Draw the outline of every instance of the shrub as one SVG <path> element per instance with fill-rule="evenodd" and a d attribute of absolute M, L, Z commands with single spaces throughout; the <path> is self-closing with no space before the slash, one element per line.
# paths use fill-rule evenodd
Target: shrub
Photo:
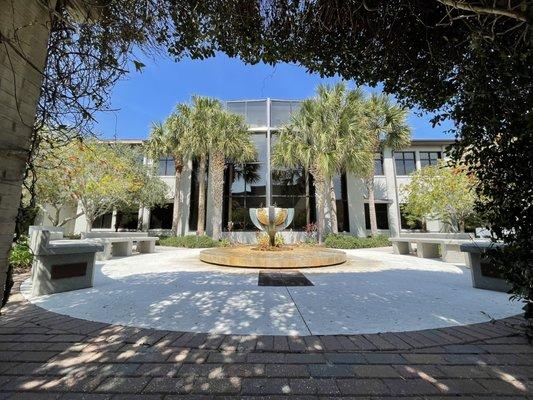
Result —
<path fill-rule="evenodd" d="M 158 242 L 159 245 L 164 246 L 178 247 L 193 248 L 203 248 L 216 247 L 220 244 L 209 236 L 205 235 L 184 235 L 186 236 L 181 236 L 161 237 Z"/>
<path fill-rule="evenodd" d="M 10 253 L 9 258 L 9 264 L 12 266 L 15 273 L 19 273 L 28 272 L 31 268 L 33 257 L 28 244 L 28 239 L 26 236 L 22 236 L 19 240 L 13 247 Z"/>
<path fill-rule="evenodd" d="M 383 235 L 379 235 L 374 237 L 357 237 L 348 235 L 340 234 L 329 234 L 325 240 L 325 246 L 332 248 L 346 249 L 369 248 L 390 246 L 389 238 Z"/>

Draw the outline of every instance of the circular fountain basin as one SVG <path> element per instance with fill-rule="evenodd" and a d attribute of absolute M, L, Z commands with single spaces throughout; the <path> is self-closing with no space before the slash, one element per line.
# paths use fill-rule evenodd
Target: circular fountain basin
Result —
<path fill-rule="evenodd" d="M 201 261 L 212 264 L 234 267 L 245 268 L 291 269 L 321 267 L 336 265 L 346 262 L 346 253 L 342 251 L 318 247 L 299 247 L 276 250 L 277 251 L 263 251 L 255 249 L 253 246 L 240 246 L 237 247 L 209 248 L 201 251 L 199 257 Z"/>

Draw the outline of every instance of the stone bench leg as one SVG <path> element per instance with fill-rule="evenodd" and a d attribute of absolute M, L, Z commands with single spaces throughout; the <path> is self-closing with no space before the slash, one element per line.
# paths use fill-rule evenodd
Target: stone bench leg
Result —
<path fill-rule="evenodd" d="M 465 253 L 460 251 L 460 245 L 454 244 L 442 244 L 442 257 L 443 261 L 450 263 L 455 263 L 466 264 L 465 257 Z"/>
<path fill-rule="evenodd" d="M 112 243 L 105 242 L 103 243 L 104 249 L 104 250 L 96 253 L 96 260 L 100 261 L 104 261 L 109 259 L 112 257 L 113 249 Z"/>
<path fill-rule="evenodd" d="M 155 251 L 155 241 L 138 241 L 137 244 L 137 251 L 140 253 L 154 253 Z"/>
<path fill-rule="evenodd" d="M 126 242 L 116 242 L 112 243 L 112 252 L 113 256 L 131 256 L 132 254 L 132 248 L 133 244 L 131 240 Z"/>
<path fill-rule="evenodd" d="M 393 242 L 393 250 L 395 254 L 409 254 L 410 252 L 410 247 L 408 242 Z"/>
<path fill-rule="evenodd" d="M 417 242 L 417 256 L 421 258 L 437 258 L 439 257 L 439 253 L 438 244 L 435 244 L 419 242 L 418 244 Z"/>
<path fill-rule="evenodd" d="M 510 284 L 503 279 L 495 276 L 488 276 L 482 272 L 485 268 L 489 272 L 493 269 L 490 263 L 490 260 L 486 259 L 479 253 L 467 253 L 466 260 L 467 266 L 471 269 L 472 284 L 474 288 L 504 292 L 508 292 L 511 288 Z"/>

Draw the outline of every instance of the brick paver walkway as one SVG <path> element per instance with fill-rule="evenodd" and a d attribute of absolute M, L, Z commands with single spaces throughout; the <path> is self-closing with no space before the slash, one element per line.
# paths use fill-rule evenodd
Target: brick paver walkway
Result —
<path fill-rule="evenodd" d="M 533 392 L 533 349 L 515 326 L 523 321 L 519 317 L 468 326 L 410 332 L 361 335 L 312 336 L 304 337 L 223 335 L 141 329 L 91 322 L 49 312 L 27 302 L 16 291 L 0 317 L 0 398 L 77 399 L 164 399 L 224 397 L 237 399 L 282 398 L 286 397 L 306 399 L 344 397 L 354 398 L 389 397 L 423 398 L 464 395 L 470 397 L 501 398 L 525 398 Z"/>

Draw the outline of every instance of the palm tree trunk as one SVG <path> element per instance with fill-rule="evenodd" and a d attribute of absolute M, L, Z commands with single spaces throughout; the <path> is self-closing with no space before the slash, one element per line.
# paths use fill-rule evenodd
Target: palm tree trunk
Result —
<path fill-rule="evenodd" d="M 205 180 L 207 159 L 206 155 L 201 155 L 199 162 L 199 172 L 198 176 L 199 182 L 198 212 L 197 227 L 197 232 L 199 235 L 203 235 L 205 231 L 205 224 L 206 202 L 206 184 Z"/>
<path fill-rule="evenodd" d="M 2 35 L 9 38 L 14 36 L 18 39 L 9 43 L 16 47 L 17 53 L 6 45 L 0 47 L 0 59 L 9 60 L 13 63 L 4 62 L 0 66 L 0 76 L 13 78 L 13 83 L 4 85 L 11 88 L 7 91 L 3 91 L 0 100 L 3 123 L 0 133 L 0 191 L 1 195 L 0 218 L 0 308 L 7 301 L 12 284 L 8 269 L 8 256 L 12 245 L 16 218 L 21 198 L 23 174 L 28 155 L 36 112 L 36 107 L 40 92 L 43 76 L 27 66 L 32 65 L 40 70 L 44 69 L 50 26 L 51 10 L 55 9 L 55 1 L 48 1 L 46 8 L 39 2 L 8 2 L 3 1 L 1 5 L 0 28 Z M 16 104 L 24 100 L 24 107 L 20 108 Z M 21 58 L 20 54 L 29 58 L 29 63 Z"/>
<path fill-rule="evenodd" d="M 368 193 L 368 198 L 369 214 L 371 234 L 372 237 L 377 236 L 378 232 L 377 224 L 377 220 L 375 208 L 375 193 L 373 177 L 366 180 L 366 184 Z"/>
<path fill-rule="evenodd" d="M 330 204 L 330 222 L 331 232 L 337 235 L 338 231 L 338 220 L 337 215 L 336 194 L 335 194 L 333 178 L 331 178 L 329 182 Z"/>
<path fill-rule="evenodd" d="M 211 172 L 212 173 L 211 178 L 212 188 L 211 192 L 213 209 L 211 222 L 213 231 L 213 240 L 220 240 L 222 232 L 222 216 L 223 200 L 224 178 L 225 158 L 223 154 L 219 152 L 215 152 L 210 159 L 210 162 L 212 167 Z"/>
<path fill-rule="evenodd" d="M 325 221 L 325 201 L 326 195 L 325 184 L 325 179 L 322 173 L 317 168 L 313 168 L 309 171 L 313 175 L 314 181 L 316 202 L 317 212 L 317 219 L 318 241 L 319 244 L 322 244 L 324 235 Z"/>
<path fill-rule="evenodd" d="M 182 173 L 183 169 L 183 165 L 182 160 L 178 159 L 174 159 L 175 167 L 175 177 L 173 209 L 172 226 L 172 233 L 174 236 L 178 236 L 178 225 L 180 220 L 181 214 L 181 210 L 180 206 L 181 202 L 180 193 L 180 186 Z"/>

